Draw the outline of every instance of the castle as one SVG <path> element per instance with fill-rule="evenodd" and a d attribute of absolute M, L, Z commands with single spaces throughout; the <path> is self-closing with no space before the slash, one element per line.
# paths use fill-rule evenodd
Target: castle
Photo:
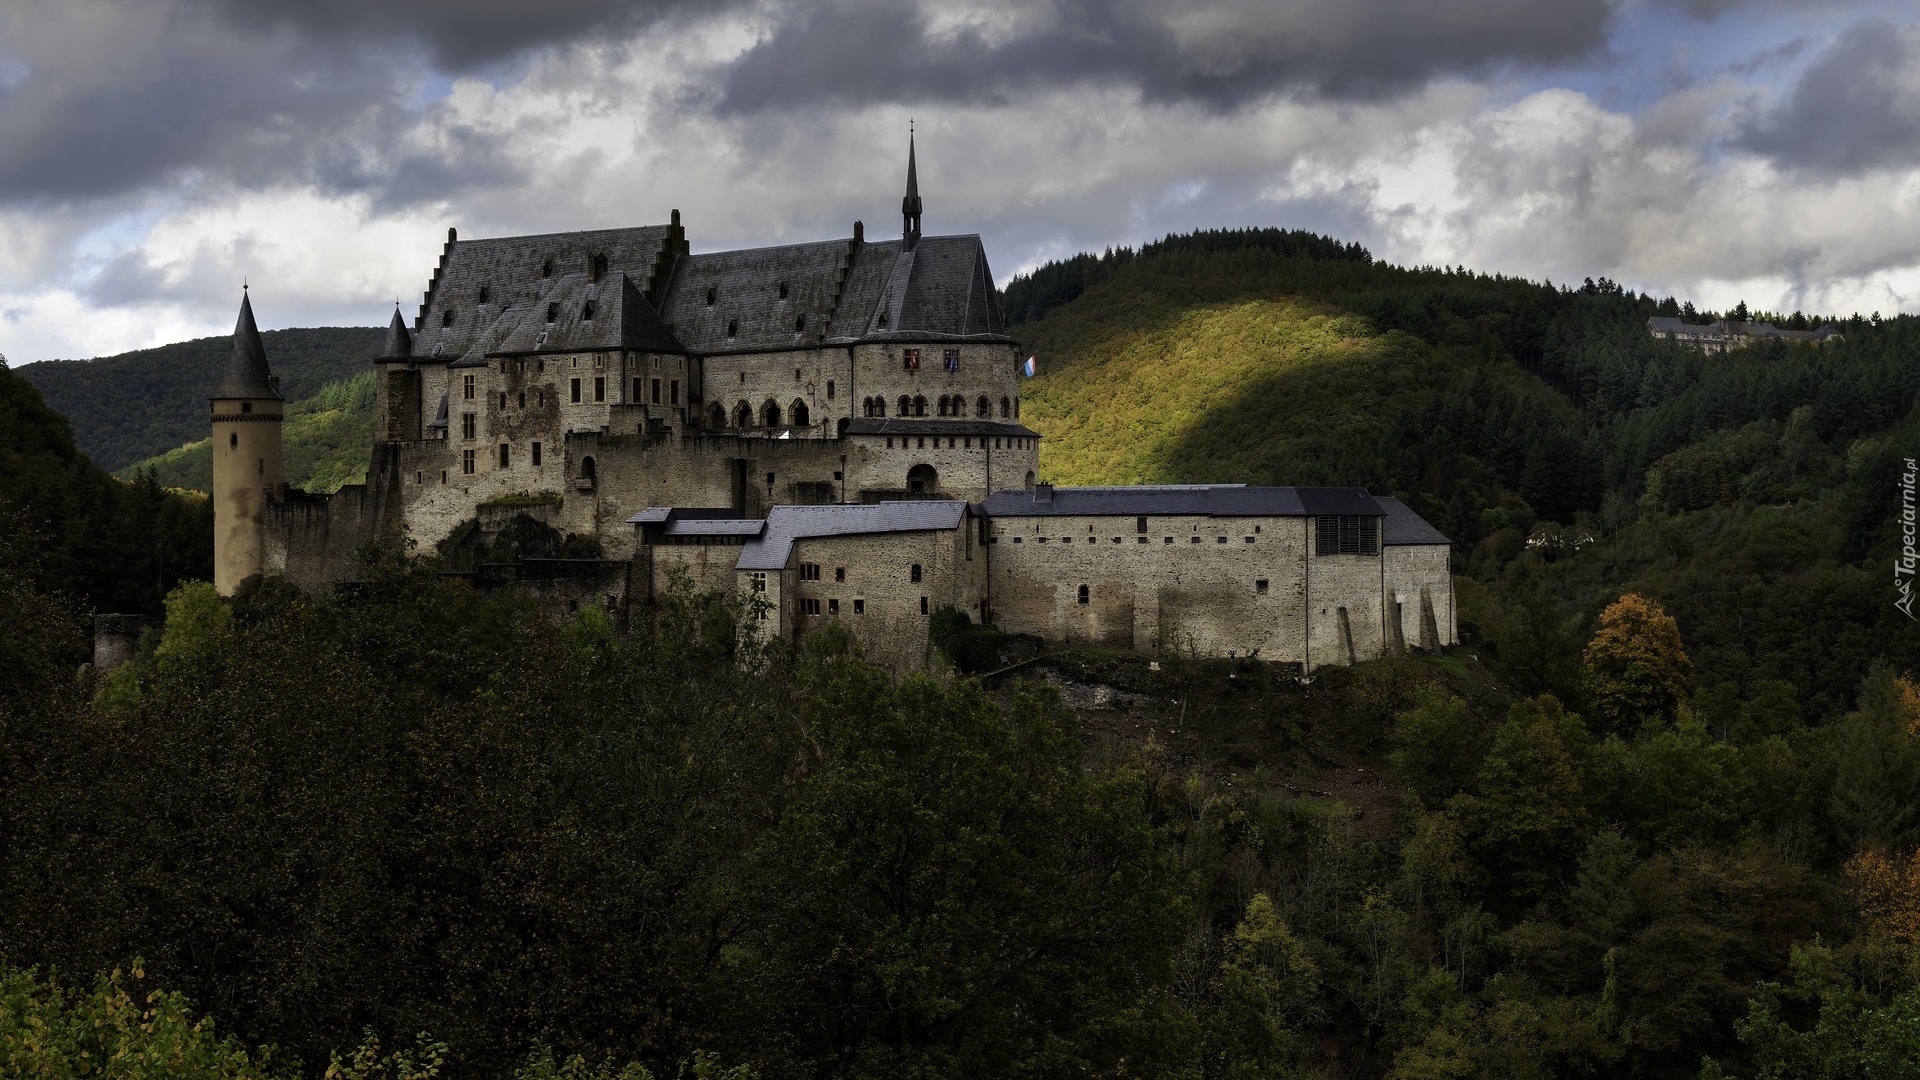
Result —
<path fill-rule="evenodd" d="M 670 578 L 753 596 L 771 634 L 790 638 L 831 619 L 848 626 L 870 657 L 905 671 L 924 663 L 930 614 L 948 605 L 1014 633 L 1123 647 L 1262 657 L 1312 667 L 1456 641 L 1447 539 L 1402 504 L 1358 489 L 1262 488 L 1228 485 L 1058 489 L 1038 481 L 1040 435 L 1020 423 L 1021 349 L 1007 331 L 979 236 L 923 236 L 915 154 L 910 144 L 900 239 L 867 241 L 860 221 L 845 240 L 692 255 L 677 210 L 663 226 L 464 241 L 451 229 L 414 321 L 395 311 L 379 358 L 374 443 L 366 482 L 320 497 L 287 488 L 280 473 L 281 399 L 245 297 L 228 365 L 212 398 L 217 588 L 229 595 L 260 574 L 319 590 L 359 574 L 357 553 L 372 540 L 475 552 L 519 522 L 586 541 L 596 557 L 473 566 L 481 580 L 511 580 L 558 605 L 647 603 Z"/>

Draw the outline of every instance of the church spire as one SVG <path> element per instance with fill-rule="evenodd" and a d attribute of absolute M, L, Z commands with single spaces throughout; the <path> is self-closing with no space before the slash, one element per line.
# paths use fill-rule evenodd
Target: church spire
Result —
<path fill-rule="evenodd" d="M 902 203 L 903 221 L 903 248 L 907 251 L 913 250 L 921 234 L 922 201 L 918 191 L 917 174 L 913 134 L 910 121 L 910 141 L 906 193 Z"/>
<path fill-rule="evenodd" d="M 397 304 L 386 335 L 382 358 L 410 358 L 412 349 L 410 332 Z"/>
<path fill-rule="evenodd" d="M 243 288 L 243 297 L 227 362 L 220 380 L 212 396 L 216 399 L 277 399 L 282 397 L 275 386 L 268 366 L 263 343 L 250 304 L 250 298 Z"/>

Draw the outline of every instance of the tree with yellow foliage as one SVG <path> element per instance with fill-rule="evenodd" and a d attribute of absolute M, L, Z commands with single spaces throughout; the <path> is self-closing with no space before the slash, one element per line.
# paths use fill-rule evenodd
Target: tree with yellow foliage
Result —
<path fill-rule="evenodd" d="M 1870 849 L 1856 855 L 1846 863 L 1845 872 L 1848 889 L 1866 919 L 1889 936 L 1920 944 L 1920 850 L 1906 859 L 1890 858 L 1881 851 Z"/>
<path fill-rule="evenodd" d="M 1647 720 L 1671 720 L 1692 688 L 1692 666 L 1674 619 L 1652 600 L 1630 592 L 1609 606 L 1601 615 L 1599 628 L 1590 640 L 1584 655 L 1584 682 L 1591 713 L 1616 730 L 1631 731 Z"/>

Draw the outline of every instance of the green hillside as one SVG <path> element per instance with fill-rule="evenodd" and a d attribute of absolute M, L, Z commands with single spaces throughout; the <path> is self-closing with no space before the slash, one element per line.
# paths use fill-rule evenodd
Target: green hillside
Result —
<path fill-rule="evenodd" d="M 328 384 L 311 396 L 288 405 L 283 432 L 285 478 L 290 485 L 312 492 L 331 493 L 343 485 L 363 481 L 373 438 L 373 414 L 376 390 L 375 374 L 369 369 L 345 380 Z M 207 492 L 211 487 L 211 438 L 204 438 L 121 469 L 122 477 L 135 478 L 150 470 L 161 485 Z"/>
<path fill-rule="evenodd" d="M 207 395 L 227 357 L 232 338 L 221 335 L 90 360 L 56 360 L 23 365 L 15 372 L 38 388 L 47 403 L 67 418 L 77 447 L 102 468 L 113 471 L 207 437 Z M 298 402 L 328 385 L 361 373 L 381 346 L 384 330 L 376 328 L 305 328 L 263 332 L 262 338 L 272 367 L 289 402 Z"/>

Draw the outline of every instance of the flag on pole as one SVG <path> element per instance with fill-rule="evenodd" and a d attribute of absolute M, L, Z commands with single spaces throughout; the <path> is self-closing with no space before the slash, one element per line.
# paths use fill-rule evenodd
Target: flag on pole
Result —
<path fill-rule="evenodd" d="M 1025 376 L 1031 378 L 1037 376 L 1037 364 L 1035 355 L 1030 355 L 1028 359 L 1023 364 L 1021 369 Z"/>

